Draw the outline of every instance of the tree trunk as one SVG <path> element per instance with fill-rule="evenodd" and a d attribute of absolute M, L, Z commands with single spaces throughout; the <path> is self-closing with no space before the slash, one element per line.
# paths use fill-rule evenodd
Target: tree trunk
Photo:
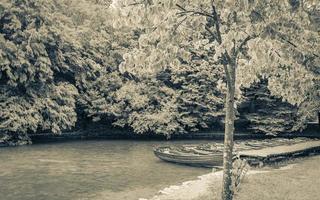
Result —
<path fill-rule="evenodd" d="M 228 75 L 229 73 L 229 79 L 227 82 L 227 91 L 225 107 L 226 111 L 225 122 L 224 148 L 223 161 L 223 177 L 222 198 L 224 200 L 232 200 L 233 198 L 232 183 L 232 167 L 233 149 L 233 145 L 234 123 L 235 113 L 234 109 L 235 83 L 235 66 L 233 65 L 228 65 L 227 68 L 226 74 Z"/>

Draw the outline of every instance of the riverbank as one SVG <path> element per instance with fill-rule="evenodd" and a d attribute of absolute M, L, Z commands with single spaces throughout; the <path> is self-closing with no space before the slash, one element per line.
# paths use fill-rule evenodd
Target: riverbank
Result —
<path fill-rule="evenodd" d="M 39 134 L 35 134 L 29 135 L 33 143 L 49 142 L 56 141 L 76 140 L 105 139 L 113 139 L 146 140 L 208 140 L 224 140 L 224 130 L 206 130 L 195 132 L 191 132 L 183 134 L 174 134 L 169 138 L 166 136 L 152 133 L 140 134 L 135 134 L 132 130 L 122 129 L 110 126 L 98 126 L 93 125 L 87 128 L 72 132 L 68 132 L 60 134 L 51 134 L 45 133 Z M 320 127 L 316 124 L 309 124 L 307 128 L 302 132 L 289 133 L 281 134 L 277 137 L 289 138 L 300 137 L 316 138 L 320 138 Z M 237 130 L 233 138 L 237 140 L 252 139 L 263 139 L 274 138 L 275 136 L 253 133 L 247 130 L 237 129 Z"/>
<path fill-rule="evenodd" d="M 264 174 L 258 174 L 253 176 L 249 176 L 247 180 L 244 181 L 241 187 L 239 192 L 236 196 L 235 200 L 245 200 L 249 199 L 266 200 L 281 200 L 285 199 L 294 200 L 316 200 L 320 199 L 320 192 L 319 188 L 320 184 L 320 167 L 319 169 L 320 161 L 320 156 L 313 156 L 315 157 L 310 157 L 293 161 L 291 165 L 282 169 L 274 169 L 270 171 L 272 173 Z"/>
<path fill-rule="evenodd" d="M 320 186 L 320 170 L 319 166 L 320 162 L 320 156 L 314 156 L 305 158 L 297 159 L 287 162 L 288 166 L 281 165 L 259 169 L 253 169 L 248 172 L 235 196 L 235 200 L 244 200 L 248 199 L 265 200 L 271 199 L 276 200 L 288 199 L 293 200 L 300 200 L 304 199 L 313 200 L 318 200 L 320 197 L 319 184 Z M 158 192 L 159 193 L 149 200 L 219 200 L 221 192 L 222 172 L 219 171 L 201 176 L 196 180 L 184 182 L 181 185 L 168 187 Z M 140 200 L 146 200 L 141 198 Z"/>
<path fill-rule="evenodd" d="M 157 134 L 150 133 L 146 134 L 137 134 L 130 131 L 121 129 L 113 128 L 108 127 L 108 128 L 89 129 L 72 132 L 67 132 L 60 134 L 50 134 L 46 133 L 29 135 L 33 143 L 54 142 L 74 140 L 108 139 L 115 140 L 122 140 L 126 139 L 131 140 L 181 140 L 223 140 L 224 136 L 223 130 L 217 130 L 197 132 L 193 132 L 182 134 L 175 134 L 168 138 L 166 136 Z M 301 137 L 316 138 L 320 138 L 320 132 L 317 126 L 311 126 L 302 132 L 281 134 L 277 137 L 289 138 Z M 276 137 L 277 136 L 273 136 L 242 131 L 235 132 L 234 138 L 235 140 L 256 139 L 267 139 Z"/>
<path fill-rule="evenodd" d="M 80 140 L 148 140 L 192 140 L 223 140 L 224 136 L 224 130 L 210 130 L 186 133 L 184 134 L 174 134 L 169 138 L 166 136 L 152 133 L 140 134 L 135 134 L 132 130 L 122 129 L 110 126 L 92 125 L 90 127 L 84 128 L 69 132 L 64 132 L 60 134 L 44 133 L 27 134 L 28 140 L 23 141 L 15 143 L 11 142 L 0 142 L 0 147 L 15 146 L 23 145 L 28 144 L 34 143 L 35 144 L 53 142 L 58 142 Z M 320 128 L 318 124 L 309 124 L 307 128 L 303 132 L 289 133 L 281 134 L 277 136 L 273 136 L 269 135 L 253 133 L 242 129 L 238 129 L 234 136 L 234 140 L 259 139 L 268 139 L 276 137 L 289 138 L 301 137 L 316 138 L 320 138 Z"/>
<path fill-rule="evenodd" d="M 107 128 L 102 129 L 100 128 L 94 129 L 88 129 L 69 132 L 64 132 L 60 134 L 45 133 L 29 134 L 30 144 L 36 144 L 56 142 L 74 141 L 81 140 L 152 140 L 157 141 L 180 140 L 223 140 L 224 136 L 223 131 L 219 131 L 215 130 L 213 131 L 197 132 L 193 132 L 182 134 L 175 134 L 168 138 L 168 136 L 151 133 L 141 134 L 137 134 L 129 130 L 113 128 Z M 272 137 L 262 134 L 255 134 L 248 132 L 237 132 L 234 137 L 239 140 L 250 139 L 266 139 Z M 0 142 L 0 147 L 15 146 L 19 146 L 19 144 L 4 142 Z"/>

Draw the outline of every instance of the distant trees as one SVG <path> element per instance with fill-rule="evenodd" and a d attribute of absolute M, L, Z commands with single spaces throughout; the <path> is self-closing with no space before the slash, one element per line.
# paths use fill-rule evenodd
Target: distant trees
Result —
<path fill-rule="evenodd" d="M 251 85 L 250 88 L 245 88 L 243 92 L 243 98 L 245 99 L 238 110 L 239 112 L 239 121 L 247 125 L 247 129 L 252 131 L 255 133 L 263 133 L 271 135 L 281 134 L 281 133 L 297 131 L 300 127 L 300 121 L 305 119 L 300 119 L 298 112 L 298 107 L 290 104 L 278 97 L 272 96 L 270 91 L 268 88 L 268 80 L 262 80 Z"/>
<path fill-rule="evenodd" d="M 78 92 L 74 86 L 68 80 L 61 78 L 61 81 L 57 81 L 58 74 L 67 76 L 69 70 L 69 66 L 63 65 L 63 58 L 60 45 L 61 40 L 55 31 L 47 23 L 54 23 L 48 20 L 41 10 L 39 6 L 28 1 L 24 2 L 17 1 L 13 1 L 1 11 L 0 24 L 0 65 L 1 91 L 0 108 L 1 106 L 0 122 L 1 132 L 10 133 L 17 133 L 21 134 L 41 130 L 50 130 L 53 132 L 59 132 L 63 129 L 69 128 L 73 126 L 77 119 L 75 111 L 75 98 Z"/>
<path fill-rule="evenodd" d="M 77 120 L 76 100 L 85 87 L 86 81 L 96 75 L 97 71 L 109 64 L 106 59 L 108 44 L 107 40 L 96 42 L 90 38 L 100 39 L 105 36 L 91 30 L 87 22 L 95 9 L 93 5 L 85 1 L 62 1 L 58 4 L 52 1 L 29 0 L 23 1 L 5 1 L 0 4 L 0 95 L 0 125 L 1 135 L 5 134 L 5 140 L 10 140 L 11 136 L 33 132 L 48 131 L 55 133 L 74 127 Z"/>

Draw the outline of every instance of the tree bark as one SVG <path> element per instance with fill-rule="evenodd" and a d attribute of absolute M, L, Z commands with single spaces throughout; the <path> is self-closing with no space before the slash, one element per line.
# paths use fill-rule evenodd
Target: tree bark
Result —
<path fill-rule="evenodd" d="M 233 198 L 232 183 L 232 168 L 233 148 L 233 144 L 234 124 L 234 120 L 235 116 L 234 105 L 235 99 L 234 101 L 235 91 L 235 70 L 236 66 L 234 65 L 228 64 L 230 65 L 226 66 L 228 69 L 226 72 L 228 71 L 230 79 L 227 82 L 227 90 L 225 107 L 226 111 L 225 122 L 224 148 L 223 161 L 223 176 L 222 199 L 224 200 L 232 200 Z"/>

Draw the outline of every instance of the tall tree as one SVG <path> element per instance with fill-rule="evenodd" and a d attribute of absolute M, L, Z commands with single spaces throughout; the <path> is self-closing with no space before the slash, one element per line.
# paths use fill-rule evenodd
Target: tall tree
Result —
<path fill-rule="evenodd" d="M 144 1 L 150 4 L 147 10 L 147 18 L 152 25 L 145 34 L 141 36 L 142 45 L 130 56 L 124 59 L 122 66 L 124 70 L 131 70 L 134 74 L 138 71 L 149 73 L 160 70 L 173 63 L 173 54 L 166 54 L 168 47 L 174 44 L 180 44 L 181 58 L 174 62 L 173 69 L 179 69 L 191 59 L 198 55 L 203 65 L 210 65 L 214 68 L 223 67 L 227 86 L 225 109 L 226 113 L 225 120 L 225 140 L 224 163 L 223 190 L 222 195 L 223 199 L 232 199 L 233 194 L 231 188 L 231 175 L 233 151 L 233 143 L 235 104 L 235 97 L 239 97 L 239 87 L 248 86 L 263 77 L 269 80 L 269 88 L 273 95 L 279 96 L 290 103 L 300 106 L 303 102 L 312 105 L 317 105 L 318 93 L 316 83 L 318 78 L 307 65 L 318 66 L 319 61 L 317 53 L 319 46 L 319 39 L 317 30 L 309 28 L 310 14 L 304 8 L 314 8 L 318 5 L 313 1 L 306 2 L 294 1 L 275 2 L 267 0 L 256 1 L 242 0 L 232 0 L 200 1 L 194 0 L 184 1 L 174 0 L 166 2 L 155 1 Z M 181 44 L 187 44 L 188 50 L 181 48 Z M 297 91 L 306 95 L 296 95 Z M 137 5 L 137 1 L 130 4 Z M 141 6 L 140 10 L 146 8 Z"/>
<path fill-rule="evenodd" d="M 205 28 L 211 36 L 212 40 L 216 42 L 215 55 L 216 63 L 224 66 L 227 82 L 225 133 L 224 169 L 222 199 L 228 200 L 232 199 L 231 178 L 234 123 L 234 98 L 236 87 L 236 74 L 240 74 L 242 78 L 240 81 L 249 83 L 256 80 L 257 76 L 267 76 L 273 84 L 269 84 L 270 88 L 277 87 L 273 91 L 289 101 L 293 104 L 298 104 L 304 101 L 304 97 L 296 98 L 291 98 L 296 95 L 288 94 L 291 90 L 297 91 L 290 84 L 294 84 L 290 76 L 282 75 L 283 66 L 291 68 L 291 72 L 303 74 L 303 77 L 296 74 L 300 84 L 299 89 L 303 90 L 314 91 L 313 86 L 315 79 L 305 68 L 305 63 L 297 61 L 298 57 L 307 62 L 307 57 L 311 57 L 313 60 L 318 59 L 317 51 L 319 50 L 319 45 L 315 41 L 319 40 L 318 33 L 306 28 L 305 24 L 309 21 L 309 16 L 307 12 L 301 8 L 305 5 L 298 1 L 290 1 L 286 2 L 280 1 L 253 1 L 239 0 L 237 1 L 210 1 L 210 8 L 201 5 L 195 8 L 185 7 L 177 5 L 181 11 L 179 14 L 185 16 L 187 15 L 192 16 L 198 15 L 206 17 L 207 21 L 204 20 Z M 290 86 L 284 86 L 284 82 L 289 82 Z M 316 6 L 312 2 L 307 6 Z M 310 79 L 306 84 L 304 78 Z M 283 88 L 278 88 L 280 84 Z"/>

